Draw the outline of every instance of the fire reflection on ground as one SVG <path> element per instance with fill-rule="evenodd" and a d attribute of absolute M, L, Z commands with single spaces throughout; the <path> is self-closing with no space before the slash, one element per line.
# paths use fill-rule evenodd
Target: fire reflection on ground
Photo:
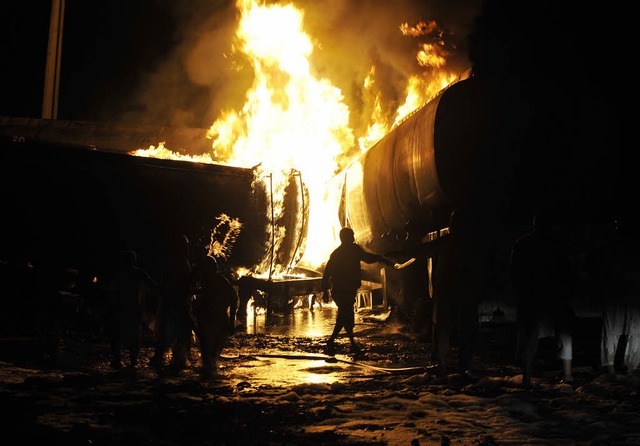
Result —
<path fill-rule="evenodd" d="M 231 386 L 246 391 L 257 390 L 267 387 L 287 387 L 303 385 L 334 385 L 366 379 L 390 372 L 379 367 L 416 366 L 393 340 L 397 336 L 405 338 L 386 321 L 390 310 L 379 308 L 365 308 L 356 312 L 355 338 L 363 350 L 363 354 L 355 357 L 349 353 L 349 342 L 343 331 L 337 341 L 337 353 L 335 357 L 325 356 L 324 351 L 327 339 L 333 329 L 337 308 L 331 304 L 317 305 L 312 312 L 305 306 L 296 307 L 287 315 L 276 313 L 269 316 L 262 312 L 250 317 L 246 328 L 238 328 L 223 350 L 218 373 L 209 383 L 213 385 Z M 197 344 L 193 344 L 187 367 L 179 372 L 157 369 L 149 364 L 154 352 L 152 337 L 147 338 L 141 350 L 138 369 L 116 371 L 109 366 L 110 354 L 108 343 L 101 341 L 89 342 L 78 334 L 70 337 L 4 337 L 0 339 L 0 361 L 19 364 L 26 370 L 34 366 L 34 375 L 42 365 L 63 370 L 81 370 L 103 376 L 124 373 L 142 381 L 181 382 L 200 381 L 200 356 Z M 412 343 L 407 351 L 412 357 L 425 348 L 421 343 Z M 128 364 L 128 356 L 124 353 L 123 362 Z M 426 359 L 426 351 L 419 355 Z"/>
<path fill-rule="evenodd" d="M 220 372 L 219 379 L 229 379 L 233 381 L 248 382 L 252 387 L 271 386 L 289 386 L 307 383 L 323 383 L 330 384 L 347 377 L 348 373 L 341 365 L 328 363 L 325 359 L 305 359 L 292 354 L 289 358 L 287 355 L 268 357 L 255 356 L 251 355 L 242 356 L 232 359 L 229 363 L 223 359 Z"/>
<path fill-rule="evenodd" d="M 246 328 L 239 329 L 232 339 L 228 348 L 223 352 L 218 379 L 229 379 L 233 381 L 245 381 L 252 386 L 285 386 L 320 383 L 330 384 L 335 382 L 369 377 L 381 371 L 369 365 L 364 357 L 357 358 L 347 355 L 349 343 L 343 332 L 338 339 L 338 348 L 345 350 L 333 358 L 324 355 L 323 350 L 327 339 L 333 329 L 337 308 L 331 304 L 316 304 L 312 312 L 305 306 L 296 307 L 290 314 L 276 314 L 267 315 L 265 311 L 248 312 Z M 356 322 L 355 333 L 357 342 L 366 346 L 366 339 L 358 337 L 370 330 L 376 329 L 389 314 L 388 309 L 361 309 L 355 313 Z M 243 341 L 250 339 L 251 348 Z"/>
<path fill-rule="evenodd" d="M 308 305 L 296 308 L 289 314 L 274 313 L 268 314 L 259 307 L 255 313 L 250 305 L 247 313 L 247 317 L 246 334 L 263 334 L 297 336 L 310 336 L 314 337 L 329 336 L 333 328 L 337 309 L 332 303 L 320 305 L 316 304 L 313 311 L 308 310 Z"/>

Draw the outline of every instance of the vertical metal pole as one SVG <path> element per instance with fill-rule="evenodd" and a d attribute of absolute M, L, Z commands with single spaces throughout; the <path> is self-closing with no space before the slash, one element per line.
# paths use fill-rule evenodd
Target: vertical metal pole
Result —
<path fill-rule="evenodd" d="M 388 304 L 388 290 L 387 283 L 386 272 L 385 268 L 381 268 L 380 271 L 381 278 L 382 284 L 382 294 L 383 298 L 382 307 L 384 310 L 388 309 L 389 305 Z"/>
<path fill-rule="evenodd" d="M 50 25 L 46 65 L 42 109 L 42 119 L 57 119 L 58 111 L 59 87 L 62 44 L 64 16 L 65 0 L 52 0 Z"/>
<path fill-rule="evenodd" d="M 269 281 L 271 281 L 273 272 L 273 267 L 275 255 L 274 251 L 275 247 L 275 221 L 273 193 L 273 173 L 270 173 L 269 177 L 270 181 L 270 194 L 271 216 L 271 247 L 270 260 Z"/>
<path fill-rule="evenodd" d="M 302 179 L 300 171 L 294 171 L 299 180 L 301 198 L 302 218 L 302 222 L 301 229 L 299 233 L 294 252 L 288 267 L 290 271 L 295 267 L 294 263 L 298 255 L 298 252 L 303 240 L 303 236 L 304 226 L 306 225 L 305 206 L 306 208 L 305 195 L 305 188 Z"/>
<path fill-rule="evenodd" d="M 275 254 L 275 215 L 273 195 L 273 173 L 270 173 L 269 177 L 270 181 L 270 194 L 271 216 L 271 248 L 269 274 L 269 284 L 267 293 L 266 306 L 266 316 L 267 322 L 270 322 L 272 310 L 271 299 L 273 295 L 273 284 L 272 279 L 274 262 Z"/>

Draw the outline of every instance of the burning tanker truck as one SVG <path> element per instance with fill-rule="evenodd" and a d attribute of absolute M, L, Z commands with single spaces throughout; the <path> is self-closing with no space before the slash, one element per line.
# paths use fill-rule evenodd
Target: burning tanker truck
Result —
<path fill-rule="evenodd" d="M 439 236 L 447 228 L 450 214 L 455 207 L 473 208 L 490 227 L 490 237 L 505 237 L 505 231 L 497 224 L 508 208 L 508 185 L 514 170 L 513 157 L 496 138 L 488 143 L 494 125 L 486 111 L 486 102 L 470 74 L 466 73 L 443 90 L 433 99 L 407 117 L 391 131 L 339 174 L 333 187 L 340 188 L 341 203 L 339 213 L 340 224 L 352 227 L 358 241 L 371 251 L 382 254 L 411 247 Z M 382 284 L 383 301 L 388 302 L 410 320 L 414 317 L 424 326 L 429 317 L 421 310 L 428 309 L 433 259 L 417 259 L 404 269 L 381 269 L 376 265 L 365 265 L 365 279 Z M 493 244 L 497 251 L 508 252 L 510 241 L 502 239 Z"/>
<path fill-rule="evenodd" d="M 22 280 L 49 288 L 48 297 L 61 291 L 80 294 L 104 285 L 117 267 L 119 250 L 129 249 L 137 252 L 140 264 L 158 279 L 172 242 L 181 234 L 185 234 L 193 244 L 212 253 L 224 269 L 233 273 L 240 271 L 268 278 L 292 271 L 304 251 L 308 205 L 307 191 L 299 172 L 291 171 L 284 189 L 281 214 L 275 214 L 269 177 L 259 179 L 256 170 L 208 163 L 134 156 L 128 153 L 134 143 L 145 142 L 151 129 L 129 128 L 82 123 L 4 118 L 0 140 L 3 226 L 0 248 L 3 276 L 14 281 L 15 290 L 25 286 Z M 155 130 L 151 137 L 174 138 L 176 146 L 187 139 L 190 144 L 199 138 L 184 131 Z"/>
<path fill-rule="evenodd" d="M 169 140 L 172 147 L 188 146 L 192 153 L 207 140 L 197 129 L 147 129 L 52 121 L 4 119 L 2 145 L 2 206 L 7 218 L 1 246 L 4 262 L 26 262 L 44 270 L 76 269 L 87 278 L 106 277 L 117 263 L 116 256 L 120 249 L 137 250 L 141 263 L 153 274 L 158 274 L 172 238 L 183 233 L 212 252 L 229 271 L 240 272 L 238 283 L 242 309 L 256 290 L 266 293 L 272 306 L 288 310 L 291 297 L 321 292 L 321 271 L 295 271 L 305 251 L 309 206 L 308 193 L 299 172 L 292 171 L 283 195 L 282 212 L 275 216 L 270 180 L 257 181 L 256 170 L 223 165 L 129 155 L 131 147 L 142 147 L 154 140 Z M 504 155 L 499 164 L 497 151 L 487 143 L 489 127 L 472 78 L 464 75 L 407 118 L 334 178 L 332 196 L 339 197 L 338 223 L 353 227 L 357 241 L 373 252 L 383 253 L 409 247 L 444 230 L 451 210 L 457 206 L 479 206 L 485 214 L 496 217 L 504 188 Z M 383 298 L 408 311 L 429 292 L 430 259 L 417 259 L 416 263 L 402 270 L 385 271 L 366 264 L 364 279 L 383 292 Z"/>

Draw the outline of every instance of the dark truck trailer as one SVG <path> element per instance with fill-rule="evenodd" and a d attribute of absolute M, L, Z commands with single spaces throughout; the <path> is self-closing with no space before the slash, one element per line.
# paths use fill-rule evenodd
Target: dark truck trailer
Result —
<path fill-rule="evenodd" d="M 2 189 L 1 202 L 4 222 L 0 244 L 0 260 L 6 263 L 28 263 L 36 267 L 50 270 L 77 269 L 87 276 L 107 276 L 117 264 L 117 255 L 123 248 L 137 251 L 141 265 L 158 278 L 172 240 L 180 234 L 186 234 L 192 241 L 204 244 L 209 241 L 212 229 L 217 226 L 218 236 L 223 239 L 230 229 L 223 219 L 238 221 L 241 225 L 240 231 L 228 240 L 226 258 L 220 259 L 231 271 L 242 267 L 250 270 L 276 260 L 280 269 L 294 263 L 302 254 L 305 225 L 287 228 L 287 236 L 293 239 L 281 244 L 287 252 L 273 252 L 271 226 L 267 213 L 269 196 L 264 187 L 256 186 L 254 172 L 249 169 L 210 164 L 140 157 L 121 152 L 94 149 L 90 147 L 4 136 L 0 140 L 0 182 Z M 295 223 L 307 210 L 299 207 L 303 184 L 296 176 L 291 182 L 285 202 L 289 212 L 298 216 L 289 220 Z"/>

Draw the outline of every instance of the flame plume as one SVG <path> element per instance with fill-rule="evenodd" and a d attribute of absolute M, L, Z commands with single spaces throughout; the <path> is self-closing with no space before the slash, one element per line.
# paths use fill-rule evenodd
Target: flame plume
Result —
<path fill-rule="evenodd" d="M 420 76 L 408 76 L 404 101 L 399 102 L 395 116 L 390 121 L 380 87 L 376 82 L 377 75 L 376 66 L 372 66 L 361 85 L 369 122 L 365 133 L 357 137 L 350 125 L 350 109 L 341 90 L 328 80 L 315 74 L 309 62 L 317 44 L 304 30 L 304 12 L 292 4 L 269 4 L 256 0 L 237 0 L 238 23 L 233 50 L 250 62 L 254 74 L 253 82 L 246 94 L 242 110 L 223 110 L 207 132 L 212 148 L 211 155 L 191 159 L 169 152 L 163 145 L 133 152 L 137 155 L 185 159 L 192 161 L 211 162 L 254 169 L 256 180 L 269 185 L 266 189 L 272 191 L 270 215 L 275 247 L 285 235 L 285 228 L 275 224 L 282 216 L 284 191 L 292 172 L 297 172 L 308 189 L 310 203 L 307 239 L 300 265 L 312 268 L 320 266 L 337 244 L 339 195 L 336 191 L 336 174 L 388 132 L 407 115 L 425 103 L 457 77 L 446 69 L 447 52 L 443 43 L 444 35 L 434 21 L 398 25 L 398 32 L 412 40 L 428 34 L 430 42 L 416 46 L 416 62 L 424 70 Z"/>

